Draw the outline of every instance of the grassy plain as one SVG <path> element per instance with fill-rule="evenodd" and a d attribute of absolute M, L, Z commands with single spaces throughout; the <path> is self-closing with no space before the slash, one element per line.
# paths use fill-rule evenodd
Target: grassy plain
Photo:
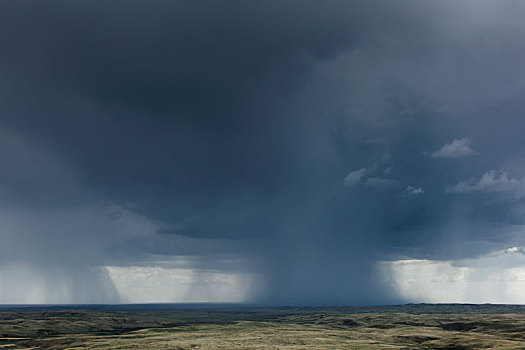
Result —
<path fill-rule="evenodd" d="M 122 309 L 112 310 L 101 308 L 91 309 L 87 307 L 75 310 L 64 307 L 45 309 L 13 309 L 0 312 L 0 348 L 13 349 L 525 349 L 525 307 L 497 305 L 435 305 L 422 304 L 378 307 L 283 308 L 259 308 L 249 307 L 182 309 L 150 310 L 146 307 L 130 310 Z"/>

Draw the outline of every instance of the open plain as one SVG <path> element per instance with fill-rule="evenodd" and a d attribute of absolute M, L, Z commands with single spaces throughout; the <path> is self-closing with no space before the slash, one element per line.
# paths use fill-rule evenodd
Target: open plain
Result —
<path fill-rule="evenodd" d="M 379 307 L 269 308 L 235 306 L 180 308 L 171 305 L 116 307 L 104 306 L 3 308 L 0 314 L 0 348 L 13 349 L 361 349 L 525 349 L 525 307 L 508 305 L 482 305 L 419 304 Z"/>

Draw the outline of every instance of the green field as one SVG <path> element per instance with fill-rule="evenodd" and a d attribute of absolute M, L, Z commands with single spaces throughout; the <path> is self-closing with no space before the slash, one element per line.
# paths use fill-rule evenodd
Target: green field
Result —
<path fill-rule="evenodd" d="M 15 349 L 285 349 L 525 349 L 525 307 L 489 305 L 426 305 L 422 304 L 384 307 L 281 308 L 251 308 L 174 310 L 128 310 L 114 311 L 81 309 L 77 310 L 9 311 L 0 312 L 0 348 Z"/>

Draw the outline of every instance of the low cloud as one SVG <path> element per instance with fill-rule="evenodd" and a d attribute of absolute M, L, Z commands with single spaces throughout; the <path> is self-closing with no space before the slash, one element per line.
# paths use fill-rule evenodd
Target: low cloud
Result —
<path fill-rule="evenodd" d="M 250 274 L 180 268 L 172 268 L 140 266 L 106 266 L 107 273 L 125 302 L 135 303 L 154 302 L 244 302 L 250 297 L 254 283 Z"/>
<path fill-rule="evenodd" d="M 407 196 L 420 195 L 424 193 L 424 190 L 421 188 L 416 187 L 409 185 L 408 185 L 405 191 L 405 195 Z"/>
<path fill-rule="evenodd" d="M 372 189 L 377 192 L 384 192 L 399 189 L 402 185 L 401 181 L 394 179 L 370 176 L 377 170 L 377 166 L 374 166 L 370 168 L 363 168 L 350 172 L 343 180 L 343 184 L 347 187 L 355 187 L 359 185 L 363 186 L 367 188 Z M 411 192 L 416 192 L 410 194 L 418 194 L 423 193 L 422 189 L 414 188 L 416 187 L 409 186 Z M 392 168 L 388 167 L 383 173 L 388 174 Z"/>
<path fill-rule="evenodd" d="M 509 247 L 511 248 L 507 248 L 504 252 L 507 254 L 516 254 L 521 253 L 519 254 L 524 254 L 524 251 L 522 247 Z"/>
<path fill-rule="evenodd" d="M 479 180 L 473 178 L 460 182 L 454 186 L 447 189 L 447 192 L 454 193 L 498 193 L 503 194 L 511 198 L 516 199 L 522 198 L 525 194 L 525 178 L 520 179 L 512 178 L 505 172 L 499 172 L 494 169 L 483 174 Z"/>
<path fill-rule="evenodd" d="M 354 171 L 350 172 L 344 179 L 343 182 L 346 187 L 353 187 L 360 183 L 365 175 L 369 172 L 366 168 L 361 168 L 361 169 Z"/>
<path fill-rule="evenodd" d="M 444 145 L 438 150 L 432 153 L 431 156 L 435 158 L 458 158 L 470 156 L 474 155 L 478 155 L 480 153 L 470 147 L 471 143 L 470 139 L 465 137 L 461 139 L 456 139 L 451 142 Z"/>
<path fill-rule="evenodd" d="M 525 293 L 525 256 L 521 247 L 512 247 L 507 249 L 496 251 L 471 259 L 467 259 L 447 261 L 414 259 L 383 262 L 378 266 L 393 287 L 407 302 L 462 303 L 466 302 L 485 303 L 522 303 Z"/>

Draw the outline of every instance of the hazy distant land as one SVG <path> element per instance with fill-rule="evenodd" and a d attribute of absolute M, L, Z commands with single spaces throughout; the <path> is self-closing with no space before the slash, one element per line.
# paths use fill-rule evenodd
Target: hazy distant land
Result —
<path fill-rule="evenodd" d="M 273 308 L 233 305 L 156 305 L 88 306 L 62 306 L 48 307 L 42 306 L 20 307 L 6 306 L 0 307 L 0 348 L 17 349 L 244 349 L 477 349 L 483 348 L 502 349 L 525 349 L 525 306 L 509 305 L 415 304 L 392 306 L 362 307 L 291 307 Z"/>

